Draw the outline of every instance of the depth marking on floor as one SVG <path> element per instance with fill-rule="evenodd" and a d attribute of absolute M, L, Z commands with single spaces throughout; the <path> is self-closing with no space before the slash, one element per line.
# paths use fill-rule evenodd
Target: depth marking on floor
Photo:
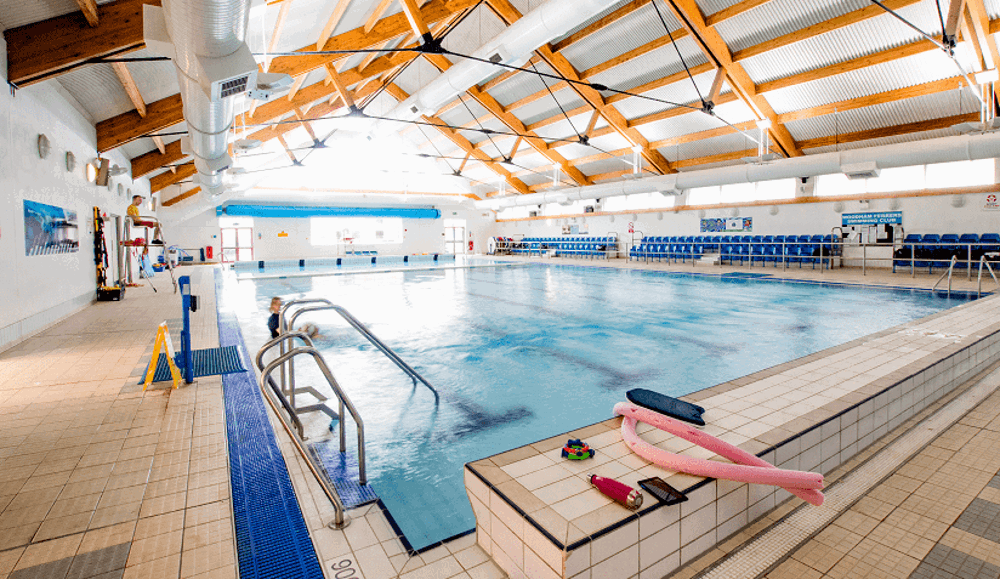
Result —
<path fill-rule="evenodd" d="M 701 575 L 701 579 L 753 579 L 760 575 L 830 523 L 881 481 L 895 471 L 921 449 L 1000 388 L 1000 370 L 995 370 L 976 384 L 881 450 L 865 463 L 845 476 L 828 492 L 823 506 L 804 505 Z"/>

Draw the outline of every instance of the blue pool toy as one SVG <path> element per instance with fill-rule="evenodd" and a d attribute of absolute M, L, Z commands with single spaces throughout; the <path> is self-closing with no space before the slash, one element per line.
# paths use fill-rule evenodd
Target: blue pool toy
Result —
<path fill-rule="evenodd" d="M 670 417 L 700 426 L 706 426 L 702 416 L 706 409 L 696 405 L 646 389 L 633 389 L 626 393 L 627 399 L 637 405 Z"/>

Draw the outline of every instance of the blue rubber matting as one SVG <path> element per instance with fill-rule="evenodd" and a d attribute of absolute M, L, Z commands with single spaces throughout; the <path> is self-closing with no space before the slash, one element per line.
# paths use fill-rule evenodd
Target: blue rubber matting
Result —
<path fill-rule="evenodd" d="M 192 353 L 195 378 L 216 375 L 222 375 L 240 372 L 244 372 L 246 369 L 241 360 L 239 349 L 235 345 L 226 347 L 195 350 Z M 159 356 L 156 371 L 152 382 L 166 381 L 172 379 L 165 355 Z M 174 358 L 176 364 L 182 368 L 181 355 L 178 351 Z M 139 384 L 144 383 L 148 365 L 140 379 Z"/>
<path fill-rule="evenodd" d="M 349 509 L 377 501 L 378 497 L 374 490 L 368 485 L 359 485 L 359 466 L 356 454 L 350 451 L 343 453 L 339 452 L 339 443 L 336 438 L 309 445 L 309 449 L 321 462 L 338 493 L 345 507 Z"/>
<path fill-rule="evenodd" d="M 295 494 L 253 373 L 245 371 L 223 376 L 223 384 L 239 574 L 241 579 L 325 579 Z M 226 347 L 244 343 L 235 315 L 223 307 L 220 272 L 216 269 L 215 276 L 220 344 Z M 244 346 L 241 353 L 245 367 L 251 366 Z"/>

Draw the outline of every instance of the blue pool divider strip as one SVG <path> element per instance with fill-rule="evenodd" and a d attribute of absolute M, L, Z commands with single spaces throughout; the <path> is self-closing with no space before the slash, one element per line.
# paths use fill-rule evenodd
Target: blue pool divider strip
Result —
<path fill-rule="evenodd" d="M 221 307 L 222 276 L 220 270 L 215 270 L 219 339 L 221 347 L 238 346 L 247 371 L 223 376 L 223 386 L 238 564 L 240 579 L 324 579 L 324 575 L 292 486 L 288 471 L 269 420 L 264 401 L 261 397 L 238 323 L 234 314 Z"/>

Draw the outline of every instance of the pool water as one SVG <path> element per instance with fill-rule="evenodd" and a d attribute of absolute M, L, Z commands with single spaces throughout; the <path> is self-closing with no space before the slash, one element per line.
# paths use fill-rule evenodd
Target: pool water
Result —
<path fill-rule="evenodd" d="M 426 387 L 417 386 L 334 313 L 305 314 L 298 323 L 315 323 L 323 332 L 317 344 L 365 422 L 368 479 L 413 548 L 418 550 L 474 528 L 476 522 L 464 491 L 463 464 L 612 417 L 612 408 L 631 388 L 642 387 L 678 397 L 958 305 L 969 298 L 954 295 L 948 299 L 924 292 L 788 282 L 756 277 L 705 275 L 534 264 L 522 266 L 245 281 L 227 280 L 222 299 L 237 312 L 251 355 L 269 338 L 266 322 L 270 298 L 324 297 L 347 309 L 441 392 L 438 405 Z M 297 364 L 297 384 L 326 389 L 311 361 Z M 330 436 L 316 413 L 310 436 Z M 354 440 L 353 423 L 348 426 L 348 441 Z"/>

